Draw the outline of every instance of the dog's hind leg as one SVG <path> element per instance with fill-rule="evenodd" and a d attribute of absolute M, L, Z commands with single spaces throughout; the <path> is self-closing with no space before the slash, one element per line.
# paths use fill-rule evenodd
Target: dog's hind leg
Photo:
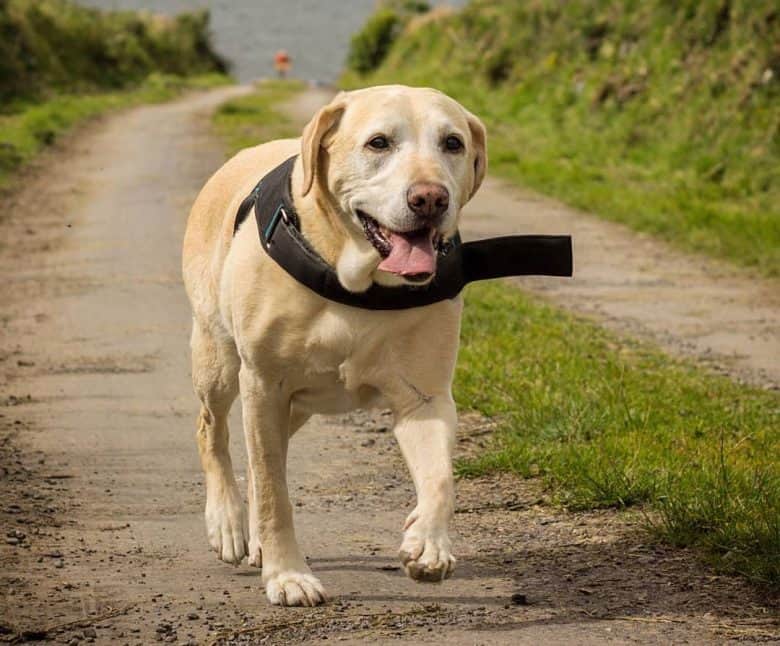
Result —
<path fill-rule="evenodd" d="M 205 517 L 209 543 L 222 561 L 238 565 L 248 553 L 248 528 L 244 506 L 234 475 L 229 449 L 229 436 L 227 420 L 230 408 L 238 393 L 238 375 L 240 361 L 232 340 L 227 337 L 217 338 L 194 320 L 191 340 L 193 384 L 202 404 L 198 420 L 197 439 L 200 456 L 205 475 L 207 494 Z"/>
<path fill-rule="evenodd" d="M 316 606 L 327 599 L 320 581 L 313 576 L 298 546 L 294 530 L 292 508 L 289 498 L 286 474 L 287 453 L 291 427 L 295 420 L 290 419 L 290 397 L 276 379 L 265 379 L 256 368 L 242 365 L 240 372 L 240 386 L 244 424 L 252 484 L 254 488 L 252 519 L 256 525 L 251 531 L 259 531 L 262 538 L 263 553 L 262 576 L 267 596 L 273 604 L 288 606 Z"/>

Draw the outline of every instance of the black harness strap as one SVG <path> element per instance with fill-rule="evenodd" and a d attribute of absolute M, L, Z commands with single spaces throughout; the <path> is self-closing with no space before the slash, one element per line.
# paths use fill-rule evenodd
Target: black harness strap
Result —
<path fill-rule="evenodd" d="M 310 245 L 301 233 L 298 219 L 291 196 L 290 181 L 295 160 L 295 155 L 268 173 L 240 205 L 234 224 L 234 235 L 253 207 L 261 244 L 266 252 L 296 280 L 327 299 L 359 308 L 378 310 L 393 310 L 424 306 L 456 297 L 468 282 L 508 276 L 533 275 L 571 276 L 573 271 L 571 236 L 509 236 L 462 243 L 458 233 L 438 251 L 436 276 L 429 284 L 421 286 L 408 285 L 388 288 L 375 283 L 363 293 L 350 292 L 340 284 L 336 272 Z"/>

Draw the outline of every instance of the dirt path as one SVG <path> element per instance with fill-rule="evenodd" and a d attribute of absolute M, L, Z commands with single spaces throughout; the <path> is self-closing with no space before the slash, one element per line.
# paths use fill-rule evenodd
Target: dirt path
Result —
<path fill-rule="evenodd" d="M 575 279 L 571 281 L 530 278 L 517 280 L 523 288 L 539 293 L 570 309 L 589 315 L 619 332 L 651 339 L 672 354 L 686 354 L 706 363 L 715 370 L 764 387 L 780 389 L 780 281 L 757 280 L 745 272 L 707 258 L 680 253 L 652 237 L 636 233 L 623 226 L 605 221 L 497 180 L 489 180 L 468 206 L 465 215 L 465 234 L 477 237 L 519 231 L 530 233 L 571 233 L 575 242 Z"/>
<path fill-rule="evenodd" d="M 466 239 L 513 233 L 548 234 L 570 233 L 574 237 L 576 277 L 573 281 L 529 278 L 516 281 L 525 289 L 541 294 L 570 309 L 595 317 L 598 321 L 619 332 L 651 339 L 674 354 L 686 354 L 706 363 L 715 370 L 764 387 L 780 389 L 780 281 L 760 280 L 727 264 L 699 256 L 686 255 L 651 237 L 573 209 L 546 197 L 520 189 L 504 181 L 488 178 L 464 212 L 462 231 Z M 299 121 L 305 122 L 316 109 L 332 97 L 332 91 L 322 88 L 301 93 L 288 107 Z"/>
<path fill-rule="evenodd" d="M 208 136 L 207 114 L 219 102 L 242 89 L 222 89 L 165 105 L 134 109 L 86 129 L 43 162 L 20 193 L 5 202 L 0 219 L 1 314 L 0 501 L 0 639 L 46 637 L 65 643 L 238 642 L 280 644 L 317 642 L 492 644 L 771 641 L 779 636 L 770 601 L 737 580 L 713 576 L 688 553 L 654 545 L 639 530 L 640 518 L 612 513 L 566 514 L 548 507 L 534 485 L 504 477 L 459 483 L 454 543 L 461 562 L 454 578 L 440 585 L 416 585 L 401 574 L 395 556 L 413 492 L 384 415 L 359 413 L 344 418 L 315 420 L 292 443 L 289 470 L 300 538 L 313 569 L 336 599 L 319 609 L 279 609 L 266 604 L 257 571 L 244 565 L 234 569 L 216 560 L 208 549 L 202 519 L 204 492 L 194 439 L 196 403 L 189 381 L 188 349 L 189 315 L 179 276 L 179 248 L 186 212 L 201 184 L 223 159 L 219 145 Z M 458 451 L 477 449 L 489 430 L 467 418 L 460 432 Z M 238 474 L 245 472 L 239 418 L 235 411 L 232 442 Z"/>

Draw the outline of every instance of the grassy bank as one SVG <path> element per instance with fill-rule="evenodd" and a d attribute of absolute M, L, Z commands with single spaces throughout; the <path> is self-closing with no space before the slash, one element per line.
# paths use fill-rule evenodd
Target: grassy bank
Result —
<path fill-rule="evenodd" d="M 725 378 L 712 376 L 648 347 L 615 337 L 590 323 L 540 303 L 507 286 L 495 283 L 472 286 L 467 292 L 455 393 L 461 409 L 472 409 L 500 422 L 495 444 L 479 459 L 458 466 L 464 475 L 476 475 L 493 470 L 508 470 L 526 477 L 543 476 L 559 502 L 570 508 L 626 507 L 642 503 L 661 512 L 653 529 L 675 544 L 702 546 L 720 565 L 758 581 L 780 586 L 780 423 L 780 395 L 742 387 Z"/>
<path fill-rule="evenodd" d="M 0 4 L 0 99 L 4 112 L 13 111 L 16 103 L 22 101 L 41 100 L 58 93 L 94 92 L 134 87 L 153 73 L 184 76 L 227 72 L 227 64 L 211 46 L 208 12 L 187 13 L 172 17 L 133 12 L 107 12 L 81 6 L 67 0 L 3 0 Z"/>
<path fill-rule="evenodd" d="M 477 460 L 457 465 L 462 475 L 471 476 L 499 469 L 544 479 L 559 504 L 576 509 L 640 506 L 653 512 L 652 531 L 673 544 L 697 546 L 724 570 L 738 572 L 763 584 L 780 587 L 780 407 L 780 395 L 743 387 L 675 360 L 650 347 L 619 338 L 586 321 L 564 313 L 501 283 L 482 284 L 468 288 L 455 392 L 460 410 L 474 410 L 499 422 L 494 444 Z M 215 116 L 215 126 L 232 151 L 269 139 L 296 134 L 296 129 L 278 108 L 278 102 L 289 99 L 301 86 L 269 83 L 256 94 L 227 103 Z"/>
<path fill-rule="evenodd" d="M 0 156 L 0 186 L 6 184 L 11 173 L 77 123 L 106 111 L 139 103 L 165 100 L 188 88 L 199 88 L 227 82 L 225 63 L 210 46 L 207 13 L 187 14 L 172 18 L 125 12 L 103 12 L 78 6 L 66 0 L 5 0 L 0 3 Z"/>
<path fill-rule="evenodd" d="M 343 84 L 347 87 L 393 82 L 435 86 L 452 95 L 486 120 L 490 137 L 492 171 L 592 212 L 662 237 L 686 249 L 700 251 L 755 268 L 767 275 L 780 275 L 780 72 L 780 23 L 772 0 L 740 1 L 707 0 L 620 2 L 613 0 L 514 2 L 510 0 L 474 0 L 461 12 L 443 11 L 412 17 L 396 9 L 382 9 L 356 38 Z"/>

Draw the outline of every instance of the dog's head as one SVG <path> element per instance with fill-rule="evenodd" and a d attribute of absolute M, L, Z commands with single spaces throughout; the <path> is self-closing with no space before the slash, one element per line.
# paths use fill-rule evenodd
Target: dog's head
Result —
<path fill-rule="evenodd" d="M 446 95 L 433 89 L 398 86 L 382 86 L 340 94 L 318 112 L 304 130 L 302 141 L 303 195 L 315 191 L 323 193 L 338 215 L 346 236 L 337 264 L 338 277 L 344 286 L 353 291 L 364 291 L 373 282 L 387 285 L 424 284 L 432 279 L 436 272 L 437 244 L 456 233 L 461 209 L 476 191 L 484 178 L 487 163 L 485 127 L 480 120 Z"/>

